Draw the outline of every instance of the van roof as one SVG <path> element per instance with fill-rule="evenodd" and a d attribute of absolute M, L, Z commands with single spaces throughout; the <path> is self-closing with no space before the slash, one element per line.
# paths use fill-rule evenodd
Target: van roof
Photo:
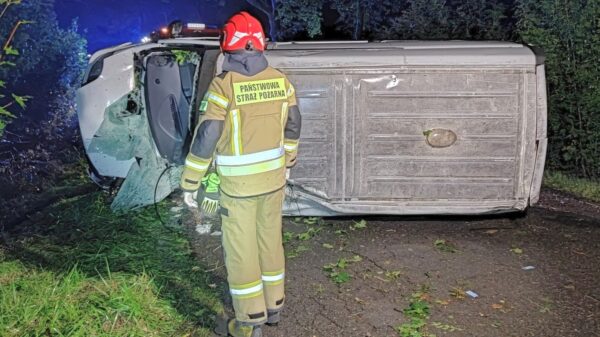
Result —
<path fill-rule="evenodd" d="M 511 42 L 497 41 L 476 41 L 454 40 L 433 41 L 423 40 L 386 40 L 373 42 L 365 41 L 304 41 L 276 42 L 269 44 L 268 49 L 274 50 L 275 49 L 334 49 L 398 49 L 445 49 L 468 48 L 472 49 L 489 48 L 523 48 L 523 45 Z"/>
<path fill-rule="evenodd" d="M 378 42 L 356 41 L 285 42 L 272 43 L 267 51 L 271 64 L 276 67 L 283 68 L 305 68 L 314 67 L 318 68 L 404 66 L 408 65 L 427 66 L 476 66 L 495 67 L 518 66 L 534 66 L 543 63 L 543 54 L 534 52 L 529 46 L 517 43 L 497 41 L 382 41 Z"/>

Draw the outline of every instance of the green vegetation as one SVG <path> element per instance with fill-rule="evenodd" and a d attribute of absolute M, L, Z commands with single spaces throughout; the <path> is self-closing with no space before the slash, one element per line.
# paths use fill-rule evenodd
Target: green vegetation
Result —
<path fill-rule="evenodd" d="M 600 183 L 586 179 L 572 177 L 556 171 L 551 171 L 545 173 L 543 184 L 548 187 L 569 193 L 596 202 L 600 202 Z"/>
<path fill-rule="evenodd" d="M 302 253 L 310 249 L 304 244 L 302 242 L 311 240 L 323 230 L 320 226 L 324 224 L 323 220 L 318 217 L 308 217 L 304 218 L 300 217 L 295 217 L 292 222 L 297 225 L 305 226 L 306 230 L 299 233 L 288 231 L 283 232 L 283 236 L 282 240 L 284 245 L 286 246 L 285 255 L 288 258 L 296 258 Z"/>
<path fill-rule="evenodd" d="M 434 247 L 440 251 L 443 252 L 454 253 L 458 252 L 458 250 L 456 246 L 452 243 L 446 240 L 440 239 L 438 239 L 434 241 Z"/>
<path fill-rule="evenodd" d="M 5 128 L 7 124 L 11 119 L 16 118 L 15 114 L 11 111 L 13 106 L 18 106 L 24 110 L 26 106 L 26 102 L 30 96 L 21 96 L 17 95 L 7 88 L 7 82 L 2 78 L 0 81 L 0 105 L 0 137 L 2 137 Z M 13 23 L 7 35 L 0 41 L 1 45 L 0 52 L 0 71 L 8 68 L 12 68 L 16 66 L 14 58 L 20 55 L 18 50 L 13 47 L 13 42 L 17 32 L 20 27 L 28 22 L 23 20 L 19 20 Z M 4 17 L 9 8 L 12 6 L 20 4 L 21 0 L 0 0 L 0 23 L 7 21 Z"/>
<path fill-rule="evenodd" d="M 409 321 L 400 325 L 395 328 L 398 334 L 402 337 L 435 337 L 435 335 L 428 332 L 427 325 L 427 320 L 429 319 L 430 311 L 428 288 L 429 287 L 423 286 L 421 290 L 412 294 L 408 307 L 403 310 L 403 314 Z"/>
<path fill-rule="evenodd" d="M 96 336 L 154 336 L 175 334 L 183 325 L 184 320 L 166 300 L 159 298 L 159 290 L 151 277 L 144 273 L 138 275 L 114 274 L 110 273 L 105 277 L 88 277 L 76 268 L 65 274 L 43 271 L 28 267 L 17 261 L 0 263 L 0 324 L 4 336 L 35 336 L 39 335 Z"/>
<path fill-rule="evenodd" d="M 323 33 L 323 10 L 334 12 L 339 16 L 335 23 L 337 34 L 353 40 L 370 39 L 498 39 L 505 40 L 510 38 L 513 33 L 512 7 L 514 3 L 497 0 L 488 1 L 474 0 L 417 0 L 400 2 L 389 0 L 293 0 L 277 0 L 276 5 L 275 20 L 279 26 L 277 37 L 285 39 L 300 39 L 320 37 Z"/>
<path fill-rule="evenodd" d="M 39 336 L 43 335 L 78 336 L 209 336 L 214 315 L 223 312 L 218 289 L 212 289 L 210 276 L 195 260 L 183 229 L 175 225 L 164 226 L 157 220 L 152 207 L 132 214 L 115 215 L 111 212 L 103 193 L 95 193 L 73 200 L 64 202 L 49 209 L 46 218 L 28 226 L 27 232 L 13 237 L 7 244 L 0 247 L 0 331 L 8 332 L 5 336 Z M 170 218 L 165 204 L 158 206 L 164 220 Z"/>
<path fill-rule="evenodd" d="M 347 272 L 346 269 L 350 264 L 362 261 L 362 259 L 359 255 L 355 255 L 350 259 L 340 258 L 337 262 L 328 264 L 323 267 L 323 269 L 327 274 L 327 275 L 334 283 L 338 284 L 342 284 L 348 282 L 353 276 Z"/>
<path fill-rule="evenodd" d="M 357 221 L 359 222 L 353 221 L 353 223 L 350 227 L 351 230 L 355 230 L 368 228 L 367 227 L 367 221 L 363 219 L 364 220 Z"/>
<path fill-rule="evenodd" d="M 597 21 L 600 16 L 600 1 L 520 0 L 517 3 L 518 33 L 524 41 L 542 48 L 546 55 L 546 71 L 549 93 L 549 146 L 547 160 L 549 168 L 569 173 L 575 176 L 596 179 L 600 179 L 600 113 L 600 92 L 598 59 L 600 55 L 600 26 Z"/>
<path fill-rule="evenodd" d="M 34 128 L 42 128 L 42 122 L 48 123 L 48 136 L 56 137 L 56 130 L 62 128 L 66 122 L 74 116 L 74 108 L 75 90 L 79 85 L 87 63 L 86 40 L 79 34 L 76 20 L 66 29 L 60 27 L 54 8 L 54 0 L 0 0 L 0 137 L 7 124 L 19 117 L 27 105 L 27 117 L 24 122 L 32 123 Z M 24 127 L 20 124 L 18 132 L 23 132 Z M 67 129 L 74 129 L 71 124 Z"/>

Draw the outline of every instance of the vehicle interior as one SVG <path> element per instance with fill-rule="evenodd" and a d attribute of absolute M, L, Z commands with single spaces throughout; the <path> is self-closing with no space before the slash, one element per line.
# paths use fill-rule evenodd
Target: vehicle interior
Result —
<path fill-rule="evenodd" d="M 193 127 L 196 123 L 198 116 L 197 112 L 200 103 L 214 75 L 216 60 L 219 54 L 218 49 L 180 49 L 168 48 L 148 51 L 139 56 L 140 76 L 150 128 L 159 154 L 171 163 L 181 165 L 184 161 L 189 148 L 193 132 Z"/>

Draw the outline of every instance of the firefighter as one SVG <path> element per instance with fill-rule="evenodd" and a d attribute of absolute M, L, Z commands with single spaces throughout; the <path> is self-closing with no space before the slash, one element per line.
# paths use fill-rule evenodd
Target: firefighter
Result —
<path fill-rule="evenodd" d="M 246 12 L 241 12 L 230 18 L 224 26 L 221 41 L 221 48 L 224 55 L 223 73 L 214 78 L 200 108 L 202 115 L 196 128 L 190 151 L 186 159 L 181 185 L 186 203 L 192 207 L 198 207 L 193 195 L 198 189 L 210 165 L 214 160 L 220 180 L 220 211 L 222 222 L 222 236 L 229 287 L 236 318 L 228 321 L 228 334 L 235 337 L 262 337 L 261 325 L 275 325 L 279 322 L 281 310 L 284 304 L 284 255 L 282 241 L 282 209 L 286 179 L 286 170 L 295 165 L 301 126 L 301 116 L 297 105 L 294 87 L 281 72 L 269 66 L 263 54 L 265 47 L 265 36 L 259 21 Z"/>

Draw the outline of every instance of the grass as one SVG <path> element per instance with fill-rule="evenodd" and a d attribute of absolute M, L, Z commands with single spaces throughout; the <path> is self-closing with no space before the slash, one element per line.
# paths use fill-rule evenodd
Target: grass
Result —
<path fill-rule="evenodd" d="M 408 321 L 394 328 L 400 337 L 435 337 L 435 335 L 428 332 L 427 322 L 429 319 L 430 314 L 429 293 L 429 288 L 426 286 L 422 286 L 421 290 L 412 294 L 409 302 L 409 306 L 402 311 Z"/>
<path fill-rule="evenodd" d="M 51 335 L 84 336 L 155 336 L 176 334 L 185 321 L 167 301 L 158 297 L 158 289 L 149 275 L 142 273 L 140 275 L 112 274 L 107 278 L 88 277 L 76 268 L 64 275 L 57 273 L 32 269 L 16 261 L 0 263 L 0 307 L 2 312 L 0 319 L 4 336 L 28 336 Z"/>
<path fill-rule="evenodd" d="M 543 183 L 545 186 L 576 195 L 595 202 L 600 202 L 600 182 L 597 182 L 586 179 L 572 177 L 559 172 L 551 171 L 545 173 Z"/>
<path fill-rule="evenodd" d="M 194 258 L 183 229 L 176 226 L 166 228 L 156 218 L 153 208 L 116 216 L 110 211 L 104 194 L 96 193 L 78 199 L 64 202 L 50 209 L 47 219 L 28 228 L 15 237 L 11 237 L 8 245 L 0 245 L 0 331 L 6 336 L 209 336 L 214 315 L 223 312 L 219 289 L 213 289 L 208 285 L 215 281 Z M 159 206 L 163 219 L 169 218 L 166 204 Z"/>
<path fill-rule="evenodd" d="M 440 251 L 441 252 L 454 253 L 458 252 L 458 250 L 456 246 L 452 243 L 446 240 L 440 239 L 438 239 L 434 241 L 434 247 Z"/>
<path fill-rule="evenodd" d="M 327 275 L 334 283 L 339 285 L 351 281 L 352 275 L 347 272 L 346 269 L 351 263 L 356 263 L 362 261 L 362 259 L 359 255 L 355 255 L 350 259 L 340 258 L 337 262 L 326 264 L 323 268 Z"/>

